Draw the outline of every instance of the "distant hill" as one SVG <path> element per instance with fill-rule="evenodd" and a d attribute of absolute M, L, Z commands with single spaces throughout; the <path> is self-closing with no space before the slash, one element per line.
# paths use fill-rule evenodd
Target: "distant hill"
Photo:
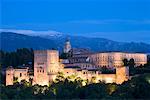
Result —
<path fill-rule="evenodd" d="M 0 46 L 2 50 L 9 51 L 13 51 L 17 49 L 18 48 L 26 48 L 41 49 L 49 49 L 56 48 L 56 45 L 54 41 L 52 40 L 39 37 L 34 36 L 30 36 L 19 34 L 8 32 L 1 32 L 1 39 L 0 44 L 1 44 Z"/>
<path fill-rule="evenodd" d="M 141 52 L 146 53 L 150 52 L 150 44 L 142 43 L 137 43 L 133 42 L 129 43 L 123 42 L 118 42 L 102 38 L 90 38 L 78 36 L 70 36 L 70 40 L 71 40 L 72 47 L 79 48 L 87 48 L 93 51 L 101 52 L 110 51 L 115 51 L 130 52 Z M 63 39 L 59 39 L 55 40 L 57 39 L 54 40 L 60 43 L 56 43 L 62 48 L 63 45 L 61 44 L 65 42 L 65 38 Z"/>
<path fill-rule="evenodd" d="M 25 48 L 42 49 L 50 49 L 54 48 L 57 49 L 62 50 L 66 37 L 67 36 L 63 35 L 58 37 L 47 37 L 39 36 L 41 37 L 34 36 L 30 36 L 19 34 L 14 33 L 10 32 L 1 32 L 1 48 L 6 51 L 10 51 L 14 50 L 18 48 Z M 130 43 L 118 42 L 106 39 L 100 38 L 90 38 L 78 36 L 70 36 L 70 42 L 71 40 L 72 47 L 77 48 L 87 48 L 93 51 L 101 51 L 99 52 L 108 51 L 115 51 L 132 52 L 140 52 L 149 53 L 150 51 L 150 44 L 142 43 L 136 43 L 132 42 Z"/>

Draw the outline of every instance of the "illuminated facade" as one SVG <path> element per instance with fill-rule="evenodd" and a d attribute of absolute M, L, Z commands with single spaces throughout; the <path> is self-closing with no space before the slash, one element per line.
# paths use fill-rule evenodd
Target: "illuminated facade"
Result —
<path fill-rule="evenodd" d="M 147 63 L 147 56 L 146 54 L 138 53 L 131 53 L 115 52 L 109 52 L 107 53 L 95 53 L 90 55 L 89 58 L 91 63 L 92 63 L 97 67 L 118 67 L 123 65 L 123 59 L 125 59 L 129 60 L 133 58 L 135 63 L 135 66 L 138 66 L 143 65 Z"/>
<path fill-rule="evenodd" d="M 124 65 L 123 60 L 126 59 L 129 61 L 130 59 L 134 59 L 135 65 L 135 67 L 146 64 L 147 62 L 147 54 L 137 53 L 131 53 L 115 52 L 108 52 L 104 53 L 94 53 L 86 54 L 88 53 L 82 54 L 76 54 L 71 57 L 68 59 L 69 63 L 74 65 L 79 66 L 83 69 L 86 68 L 84 69 L 99 68 L 97 69 L 104 67 L 105 67 L 112 69 L 116 69 L 114 68 L 122 66 Z"/>
<path fill-rule="evenodd" d="M 92 63 L 87 63 L 85 62 L 89 62 L 90 59 L 88 57 L 82 64 L 82 60 L 78 63 L 66 64 L 62 64 L 62 62 L 59 58 L 59 54 L 58 51 L 54 50 L 36 50 L 38 51 L 34 51 L 34 76 L 29 76 L 28 69 L 29 68 L 23 69 L 16 69 L 10 68 L 6 70 L 6 85 L 13 85 L 14 79 L 15 76 L 17 78 L 19 82 L 22 80 L 30 81 L 29 80 L 29 78 L 33 78 L 33 86 L 34 84 L 45 85 L 49 85 L 50 82 L 54 81 L 58 73 L 59 72 L 63 72 L 66 78 L 67 77 L 71 75 L 75 75 L 78 77 L 80 77 L 85 80 L 90 80 L 94 77 L 96 78 L 96 82 L 103 81 L 107 83 L 115 83 L 120 84 L 123 82 L 128 80 L 129 79 L 129 75 L 128 68 L 126 67 L 120 67 L 120 66 L 116 68 L 116 73 L 114 74 L 102 74 L 99 70 L 92 66 Z"/>
<path fill-rule="evenodd" d="M 28 68 L 25 68 L 15 69 L 11 67 L 7 69 L 6 72 L 6 85 L 13 85 L 14 81 L 17 80 L 18 82 L 22 82 L 20 81 L 23 80 L 29 81 L 29 77 L 30 79 L 28 72 Z"/>
<path fill-rule="evenodd" d="M 38 51 L 34 51 L 34 75 L 33 84 L 46 85 L 50 84 L 48 83 L 52 81 L 53 81 L 57 74 L 59 69 L 59 56 L 58 51 L 54 50 L 36 50 Z"/>
<path fill-rule="evenodd" d="M 101 81 L 102 82 L 109 83 L 113 83 L 122 84 L 123 82 L 128 80 L 129 78 L 129 69 L 128 67 L 120 66 L 122 67 L 117 67 L 116 69 L 116 73 L 112 74 L 103 74 L 99 71 L 95 69 L 88 69 L 72 68 L 70 67 L 64 68 L 63 72 L 66 78 L 67 77 L 72 75 L 76 75 L 76 77 L 80 77 L 84 80 L 86 80 L 91 81 L 93 77 L 94 79 L 95 77 L 95 82 L 97 82 L 97 83 Z"/>

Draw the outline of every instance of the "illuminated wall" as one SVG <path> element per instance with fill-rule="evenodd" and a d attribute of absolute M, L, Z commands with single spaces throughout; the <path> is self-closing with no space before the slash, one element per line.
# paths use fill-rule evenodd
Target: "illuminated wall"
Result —
<path fill-rule="evenodd" d="M 6 71 L 6 86 L 9 85 L 13 85 L 13 81 L 14 73 L 14 69 L 12 68 L 8 68 Z"/>
<path fill-rule="evenodd" d="M 48 74 L 57 74 L 59 67 L 59 56 L 58 51 L 54 50 L 49 50 L 47 53 L 47 68 Z"/>
<path fill-rule="evenodd" d="M 128 80 L 129 78 L 129 67 L 117 67 L 116 70 L 116 83 L 119 84 L 123 83 L 123 82 Z"/>
<path fill-rule="evenodd" d="M 17 77 L 18 78 L 18 82 L 22 82 L 20 81 L 22 80 L 26 79 L 24 80 L 29 81 L 28 68 L 24 69 L 14 69 L 14 77 Z"/>
<path fill-rule="evenodd" d="M 123 67 L 117 67 L 116 69 L 116 73 L 114 74 L 102 74 L 98 71 L 81 70 L 70 68 L 64 69 L 63 74 L 64 72 L 65 77 L 71 76 L 72 75 L 76 75 L 76 77 L 79 77 L 83 79 L 83 80 L 87 80 L 88 79 L 89 81 L 92 80 L 92 77 L 95 77 L 95 80 L 97 83 L 101 81 L 102 82 L 109 83 L 113 83 L 122 84 L 123 82 L 128 80 L 129 78 L 129 68 L 127 67 L 121 66 Z"/>
<path fill-rule="evenodd" d="M 6 85 L 13 85 L 14 79 L 15 78 L 17 78 L 17 81 L 20 82 L 22 81 L 20 80 L 24 80 L 29 81 L 28 68 L 18 69 L 8 68 L 6 71 Z"/>
<path fill-rule="evenodd" d="M 112 52 L 108 53 L 98 53 L 92 54 L 88 57 L 90 58 L 90 62 L 94 64 L 96 67 L 118 67 L 123 65 L 123 59 L 125 59 L 125 58 L 129 60 L 132 58 L 134 59 L 136 66 L 143 65 L 147 63 L 147 56 L 146 54 L 136 53 L 127 53 L 115 52 Z"/>
<path fill-rule="evenodd" d="M 48 85 L 50 81 L 52 81 L 56 75 L 58 71 L 59 67 L 59 56 L 58 51 L 54 50 L 36 50 L 38 51 L 34 51 L 34 84 L 44 85 Z"/>
<path fill-rule="evenodd" d="M 33 84 L 38 84 L 42 85 L 43 84 L 47 84 L 48 83 L 47 68 L 47 51 L 45 50 L 36 50 L 38 51 L 34 51 L 34 77 L 33 81 L 34 79 Z"/>
<path fill-rule="evenodd" d="M 97 76 L 97 80 L 102 82 L 109 83 L 116 83 L 116 74 L 100 74 Z"/>

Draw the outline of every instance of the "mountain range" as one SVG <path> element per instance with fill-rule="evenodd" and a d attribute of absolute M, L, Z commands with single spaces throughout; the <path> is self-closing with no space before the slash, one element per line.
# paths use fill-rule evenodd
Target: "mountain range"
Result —
<path fill-rule="evenodd" d="M 119 42 L 106 39 L 102 38 L 94 38 L 78 36 L 69 36 L 62 34 L 56 33 L 58 34 L 53 34 L 56 32 L 51 31 L 51 35 L 45 34 L 42 35 L 42 33 L 38 35 L 32 34 L 32 32 L 29 36 L 29 34 L 21 34 L 14 32 L 1 32 L 0 34 L 1 38 L 0 45 L 2 50 L 7 51 L 13 51 L 17 49 L 18 48 L 25 48 L 42 49 L 53 49 L 51 48 L 57 49 L 61 51 L 62 51 L 66 38 L 69 37 L 71 42 L 72 47 L 75 48 L 86 48 L 91 50 L 92 51 L 100 52 L 113 51 L 131 52 L 137 52 L 150 53 L 150 44 L 133 42 L 128 43 L 126 42 Z"/>

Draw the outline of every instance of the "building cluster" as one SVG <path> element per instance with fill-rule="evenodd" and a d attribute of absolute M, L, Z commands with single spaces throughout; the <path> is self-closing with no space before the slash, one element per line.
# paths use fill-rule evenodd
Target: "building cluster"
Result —
<path fill-rule="evenodd" d="M 67 40 L 64 47 L 64 53 L 68 53 L 72 52 L 72 55 L 66 59 L 60 59 L 59 56 L 59 52 L 56 50 L 35 50 L 34 53 L 34 75 L 29 75 L 29 69 L 27 68 L 13 69 L 15 68 L 8 68 L 6 71 L 6 85 L 13 85 L 14 79 L 17 78 L 19 82 L 22 80 L 30 81 L 28 80 L 32 79 L 32 84 L 47 85 L 49 85 L 50 82 L 54 81 L 59 72 L 65 73 L 64 74 L 64 76 L 67 77 L 73 75 L 74 75 L 83 79 L 84 80 L 89 80 L 89 81 L 93 78 L 95 78 L 95 82 L 104 81 L 102 82 L 111 83 L 115 83 L 120 84 L 129 79 L 129 69 L 127 66 L 123 66 L 123 59 L 134 59 L 135 63 L 135 66 L 143 65 L 147 63 L 147 56 L 146 54 L 136 53 L 113 52 L 109 52 L 93 53 L 86 49 L 71 49 L 71 45 L 69 40 Z M 115 73 L 110 73 L 108 74 L 100 72 L 102 68 L 107 68 L 111 70 L 115 70 Z"/>

